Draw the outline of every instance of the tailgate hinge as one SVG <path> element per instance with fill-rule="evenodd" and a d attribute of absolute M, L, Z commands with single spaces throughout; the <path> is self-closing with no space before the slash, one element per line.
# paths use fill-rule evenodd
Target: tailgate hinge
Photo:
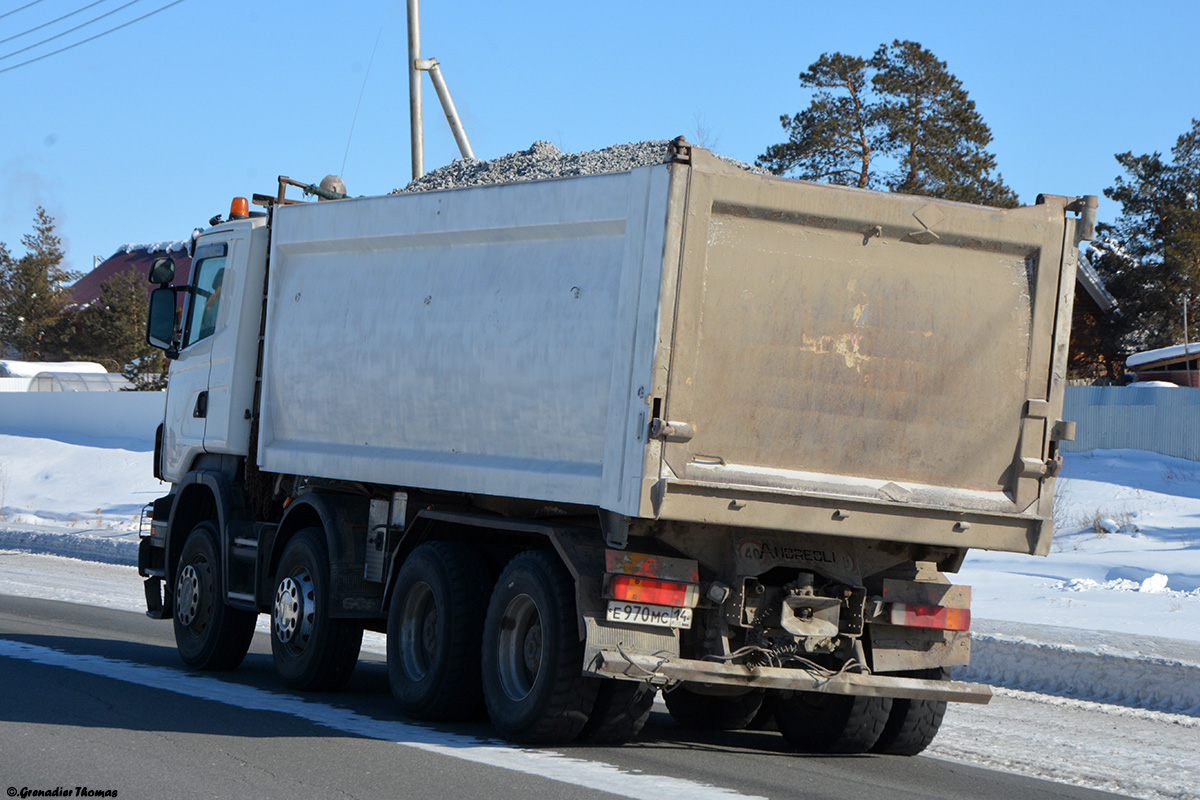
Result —
<path fill-rule="evenodd" d="M 658 418 L 654 418 L 650 424 L 650 439 L 660 439 L 670 442 L 688 442 L 695 436 L 695 427 L 690 423 L 678 421 L 669 421 Z"/>
<path fill-rule="evenodd" d="M 692 147 L 683 136 L 679 136 L 670 142 L 668 150 L 668 163 L 691 164 Z"/>

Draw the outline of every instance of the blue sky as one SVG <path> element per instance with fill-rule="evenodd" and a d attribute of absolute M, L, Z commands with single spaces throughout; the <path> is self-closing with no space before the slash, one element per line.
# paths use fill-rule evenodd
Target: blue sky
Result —
<path fill-rule="evenodd" d="M 881 42 L 910 38 L 930 48 L 960 79 L 994 134 L 992 148 L 1004 179 L 1027 204 L 1039 194 L 1101 194 L 1118 173 L 1114 153 L 1167 151 L 1200 113 L 1200 4 L 1188 2 L 892 2 L 607 2 L 423 0 L 421 7 L 423 56 L 438 58 L 477 156 L 485 159 L 525 148 L 540 138 L 572 151 L 679 135 L 705 140 L 721 153 L 750 162 L 783 136 L 778 116 L 801 110 L 809 101 L 795 77 L 824 51 L 869 55 Z M 86 28 L 21 53 L 13 53 L 129 1 L 105 0 L 59 24 L 21 35 L 93 0 L 42 0 L 0 21 L 0 55 L 0 197 L 0 239 L 16 253 L 40 203 L 57 219 L 72 269 L 84 271 L 122 245 L 183 238 L 227 207 L 232 196 L 274 192 L 278 174 L 311 182 L 340 171 L 353 195 L 384 193 L 410 180 L 405 2 L 376 1 L 186 0 L 104 37 L 24 66 L 19 64 L 167 6 L 173 0 L 141 0 Z M 456 147 L 426 78 L 426 168 L 435 168 L 457 157 Z M 32 1 L 3 0 L 0 15 Z M 1111 219 L 1116 210 L 1102 200 L 1100 219 Z"/>

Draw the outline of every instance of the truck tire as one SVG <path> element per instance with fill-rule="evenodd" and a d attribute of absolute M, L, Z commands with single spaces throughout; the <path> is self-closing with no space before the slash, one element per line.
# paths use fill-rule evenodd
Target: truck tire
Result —
<path fill-rule="evenodd" d="M 755 718 L 763 702 L 765 692 L 761 690 L 751 690 L 739 695 L 708 695 L 696 693 L 683 686 L 678 686 L 670 691 L 664 692 L 664 701 L 672 718 L 683 727 L 705 730 L 738 730 L 746 728 Z"/>
<path fill-rule="evenodd" d="M 363 634 L 362 624 L 358 621 L 331 618 L 329 611 L 329 564 L 323 532 L 320 528 L 309 528 L 298 532 L 286 545 L 277 570 L 272 616 L 272 652 L 276 669 L 283 683 L 290 688 L 306 691 L 325 691 L 339 688 L 346 683 L 355 668 Z"/>
<path fill-rule="evenodd" d="M 461 543 L 432 542 L 421 545 L 407 558 L 395 582 L 387 622 L 387 659 L 390 687 L 404 713 L 425 720 L 462 720 L 473 716 L 482 702 L 480 663 L 484 611 L 488 602 L 490 582 L 485 562 L 475 549 Z"/>
<path fill-rule="evenodd" d="M 484 698 L 492 723 L 503 737 L 515 743 L 560 744 L 576 740 L 586 724 L 594 706 L 597 685 L 582 675 L 583 643 L 578 636 L 573 579 L 553 553 L 528 551 L 515 557 L 504 569 L 491 596 L 484 626 L 482 657 L 482 677 Z"/>
<path fill-rule="evenodd" d="M 888 720 L 892 706 L 892 698 L 840 695 L 797 691 L 792 697 L 780 700 L 776 710 L 776 719 L 780 732 L 791 745 L 802 751 L 817 753 L 865 753 L 870 751 L 880 737 Z"/>
<path fill-rule="evenodd" d="M 895 698 L 893 702 L 889 718 L 879 739 L 872 748 L 872 752 L 884 754 L 910 756 L 916 755 L 924 751 L 936 736 L 947 708 L 946 701 Z M 902 673 L 902 676 L 932 680 L 948 680 L 948 672 L 941 668 Z"/>
<path fill-rule="evenodd" d="M 195 526 L 184 542 L 175 574 L 173 628 L 178 651 L 184 663 L 193 668 L 206 671 L 222 671 L 235 669 L 244 659 L 252 639 L 257 615 L 252 612 L 231 608 L 225 602 L 217 544 L 216 524 L 206 521 Z"/>
<path fill-rule="evenodd" d="M 595 705 L 577 741 L 595 744 L 620 744 L 632 740 L 643 728 L 649 716 L 657 690 L 650 684 L 610 679 L 587 678 L 597 684 Z"/>

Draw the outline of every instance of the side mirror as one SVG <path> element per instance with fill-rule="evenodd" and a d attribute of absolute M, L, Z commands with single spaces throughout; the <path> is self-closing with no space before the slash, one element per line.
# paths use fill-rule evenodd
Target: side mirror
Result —
<path fill-rule="evenodd" d="M 175 358 L 178 354 L 176 343 L 176 315 L 177 293 L 175 289 L 163 286 L 151 292 L 148 315 L 146 340 L 151 346 L 164 350 L 168 358 Z M 170 259 L 160 259 L 159 261 L 170 261 Z"/>
<path fill-rule="evenodd" d="M 148 278 L 150 282 L 163 285 L 170 284 L 174 279 L 174 264 L 173 259 L 166 257 L 162 257 L 157 259 L 153 262 L 149 272 Z"/>

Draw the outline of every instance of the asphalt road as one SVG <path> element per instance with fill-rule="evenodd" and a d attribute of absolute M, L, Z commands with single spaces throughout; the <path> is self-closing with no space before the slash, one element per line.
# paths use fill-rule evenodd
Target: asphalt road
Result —
<path fill-rule="evenodd" d="M 711 734 L 682 730 L 666 714 L 656 711 L 637 742 L 620 747 L 567 747 L 544 751 L 519 749 L 493 740 L 487 722 L 442 726 L 415 725 L 400 719 L 391 705 L 384 662 L 365 653 L 348 688 L 333 695 L 309 695 L 284 690 L 275 679 L 267 639 L 259 634 L 242 668 L 220 676 L 186 670 L 175 654 L 171 625 L 126 612 L 0 594 L 0 791 L 20 798 L 22 788 L 86 797 L 109 791 L 122 798 L 280 797 L 297 798 L 526 798 L 644 797 L 659 800 L 718 797 L 817 798 L 1101 798 L 1113 795 L 925 758 L 865 756 L 819 757 L 792 753 L 778 734 L 751 732 Z"/>

